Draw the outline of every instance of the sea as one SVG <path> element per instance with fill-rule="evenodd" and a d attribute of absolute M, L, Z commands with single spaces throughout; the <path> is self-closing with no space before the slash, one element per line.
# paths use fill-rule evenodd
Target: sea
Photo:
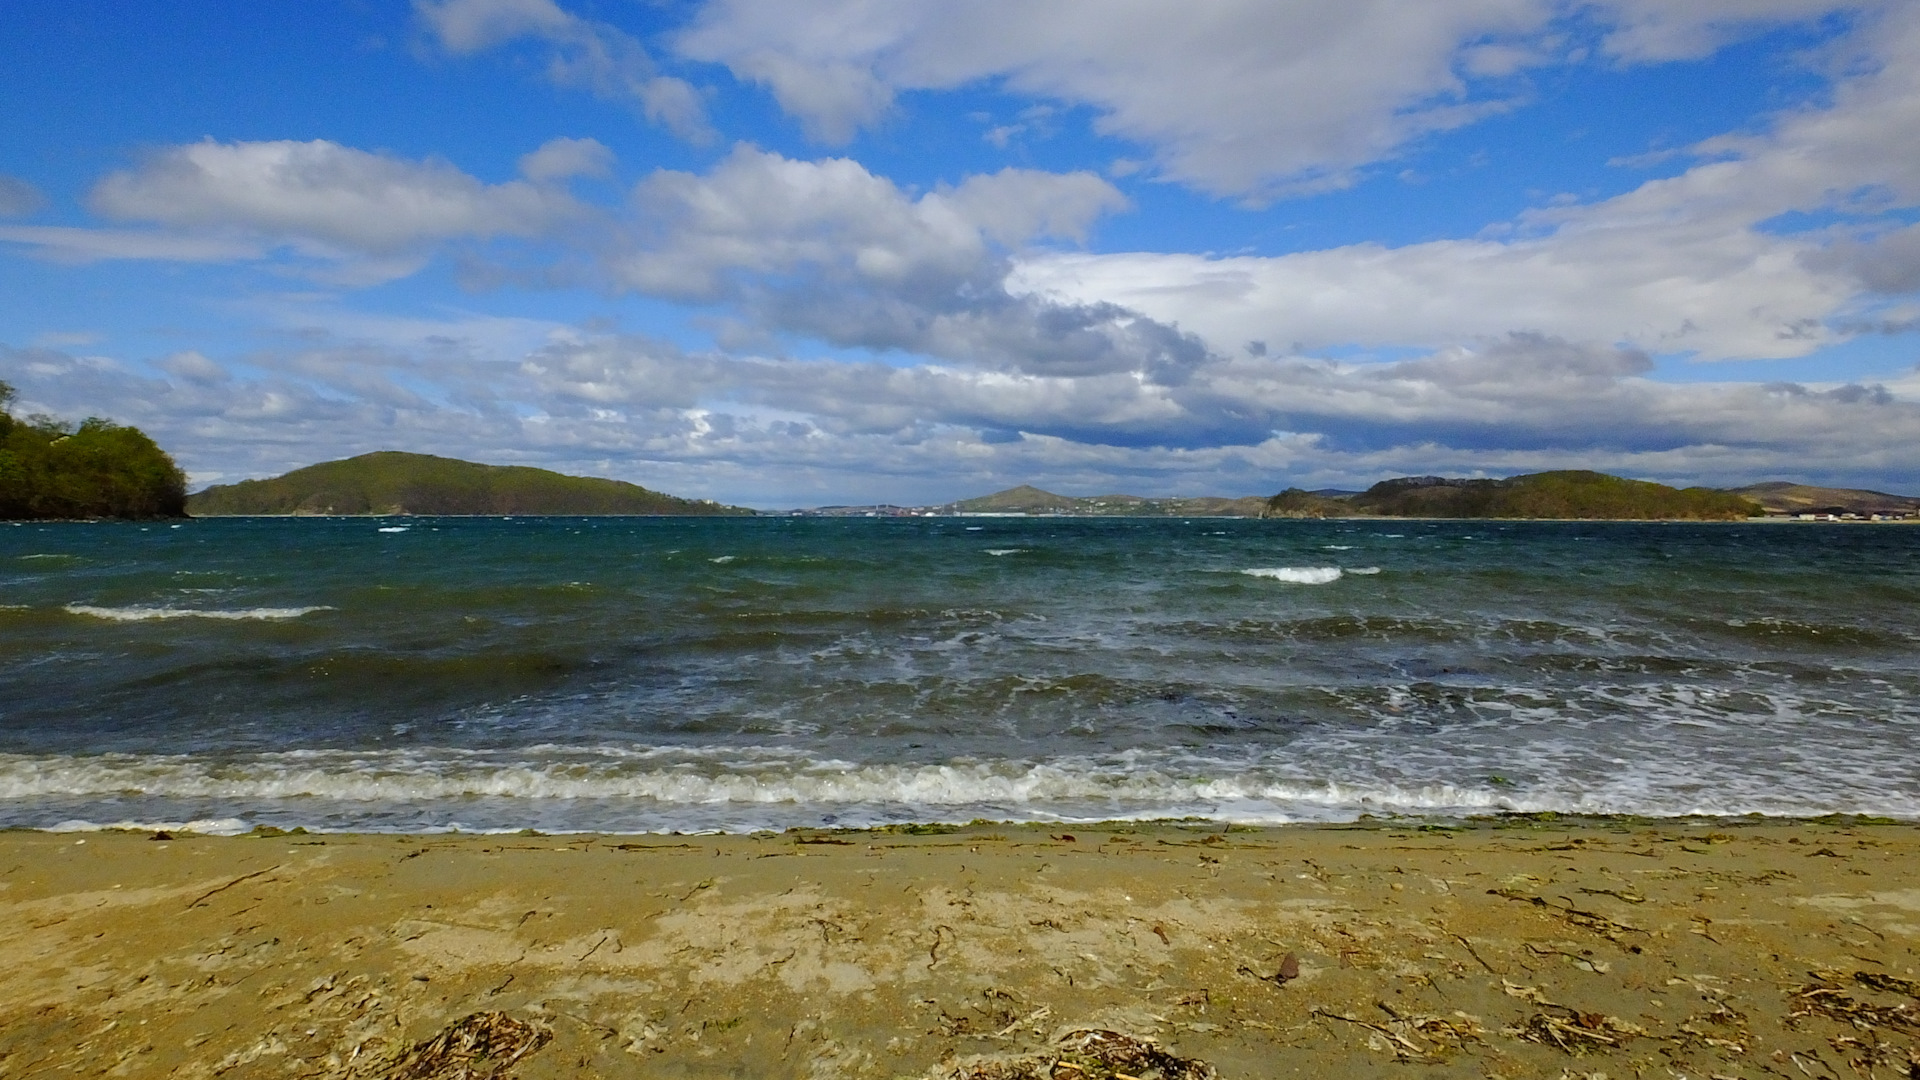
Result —
<path fill-rule="evenodd" d="M 0 524 L 0 827 L 356 831 L 725 832 L 989 820 L 1075 823 L 1182 818 L 1246 825 L 1376 819 L 1436 822 L 1507 813 L 1920 817 L 1920 528 L 1882 525 L 951 517 L 871 519 L 765 516 L 757 518 L 229 518 L 175 522 Z"/>

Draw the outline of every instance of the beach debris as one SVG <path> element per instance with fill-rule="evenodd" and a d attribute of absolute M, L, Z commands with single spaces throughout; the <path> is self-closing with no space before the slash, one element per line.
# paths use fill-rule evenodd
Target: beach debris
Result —
<path fill-rule="evenodd" d="M 1076 1029 L 1060 1037 L 1051 1049 L 1030 1054 L 973 1057 L 944 1068 L 935 1074 L 942 1080 L 1216 1080 L 1213 1065 L 1199 1059 L 1182 1057 L 1165 1049 L 1152 1037 L 1138 1037 L 1104 1029 Z"/>
<path fill-rule="evenodd" d="M 1599 913 L 1575 908 L 1569 900 L 1563 905 L 1553 903 L 1538 895 L 1525 893 L 1518 890 L 1501 888 L 1488 890 L 1488 894 L 1514 901 L 1525 902 L 1549 912 L 1569 923 L 1599 934 L 1618 944 L 1627 933 L 1651 936 L 1649 931 L 1620 923 Z"/>
<path fill-rule="evenodd" d="M 1240 966 L 1238 971 L 1261 981 L 1272 982 L 1278 987 L 1300 977 L 1300 964 L 1298 956 L 1289 950 L 1285 955 L 1275 973 L 1271 976 L 1261 975 L 1248 966 L 1244 965 Z"/>
<path fill-rule="evenodd" d="M 1865 971 L 1856 971 L 1853 976 L 1856 981 L 1867 987 L 1885 992 L 1902 994 L 1920 1000 L 1920 982 L 1880 973 Z"/>
<path fill-rule="evenodd" d="M 1617 1048 L 1633 1037 L 1642 1037 L 1649 1033 L 1642 1027 L 1603 1013 L 1580 1010 L 1548 999 L 1539 988 L 1519 985 L 1503 979 L 1502 987 L 1505 994 L 1538 1005 L 1538 1010 L 1517 1025 L 1504 1029 L 1504 1034 L 1521 1040 L 1555 1046 L 1571 1055 L 1598 1048 Z"/>
<path fill-rule="evenodd" d="M 1861 1030 L 1874 1031 L 1885 1028 L 1911 1035 L 1920 1035 L 1920 1011 L 1905 1003 L 1889 1006 L 1863 1001 L 1850 995 L 1824 978 L 1818 983 L 1805 985 L 1790 995 L 1790 1018 L 1799 1019 L 1816 1014 L 1851 1025 Z M 1862 972 L 1856 978 L 1875 974 Z M 1859 979 L 1868 986 L 1874 985 L 1863 979 Z"/>
<path fill-rule="evenodd" d="M 1630 1038 L 1647 1034 L 1645 1029 L 1619 1018 L 1596 1012 L 1581 1012 L 1565 1006 L 1555 1006 L 1565 1014 L 1538 1011 L 1526 1018 L 1521 1024 L 1506 1030 L 1506 1034 L 1523 1040 L 1555 1046 L 1571 1055 L 1599 1048 L 1617 1048 Z"/>
<path fill-rule="evenodd" d="M 1369 1045 L 1392 1052 L 1397 1060 L 1431 1062 L 1439 1060 L 1441 1050 L 1457 1050 L 1467 1039 L 1479 1040 L 1486 1034 L 1477 1017 L 1457 1011 L 1450 1017 L 1405 1015 L 1383 1001 L 1374 1003 L 1390 1018 L 1385 1022 L 1370 1021 L 1349 1013 L 1338 1013 L 1322 1008 L 1314 1008 L 1312 1016 L 1339 1021 L 1371 1031 Z M 1435 1046 L 1430 1049 L 1423 1040 L 1432 1040 Z"/>
<path fill-rule="evenodd" d="M 374 1075 L 381 1080 L 510 1080 L 513 1066 L 548 1043 L 553 1037 L 550 1029 L 537 1023 L 519 1020 L 503 1012 L 475 1012 L 449 1025 L 437 1034 L 410 1047 Z"/>
<path fill-rule="evenodd" d="M 186 909 L 191 910 L 211 898 L 246 881 L 254 879 L 270 873 L 279 868 L 279 863 L 265 869 L 242 875 L 199 896 L 188 905 Z"/>
<path fill-rule="evenodd" d="M 1448 931 L 1451 937 L 1460 942 L 1473 958 L 1477 962 L 1490 973 L 1497 975 L 1502 974 L 1482 957 L 1471 940 L 1462 935 Z"/>
<path fill-rule="evenodd" d="M 1577 952 L 1566 949 L 1545 947 L 1528 942 L 1524 944 L 1528 951 L 1539 956 L 1559 956 L 1568 960 L 1576 967 L 1585 971 L 1604 974 L 1610 971 L 1610 965 L 1593 957 L 1590 949 Z"/>

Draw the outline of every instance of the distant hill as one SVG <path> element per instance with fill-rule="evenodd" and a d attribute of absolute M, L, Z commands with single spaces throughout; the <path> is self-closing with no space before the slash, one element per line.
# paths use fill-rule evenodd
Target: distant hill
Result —
<path fill-rule="evenodd" d="M 667 495 L 621 481 L 565 475 L 532 467 L 487 465 L 429 455 L 384 451 L 300 468 L 276 478 L 214 486 L 186 498 L 186 510 L 194 516 L 251 515 L 541 515 L 750 515 L 752 510 Z"/>
<path fill-rule="evenodd" d="M 1920 509 L 1920 497 L 1904 496 L 1863 489 L 1831 488 L 1777 481 L 1745 486 L 1732 491 L 1758 503 L 1770 513 L 1778 514 L 1816 511 L 1835 512 L 1909 514 Z"/>
<path fill-rule="evenodd" d="M 141 431 L 93 416 L 75 424 L 40 415 L 18 420 L 6 410 L 16 391 L 0 380 L 0 520 L 40 519 L 159 518 L 183 516 L 185 476 L 172 459 Z"/>
<path fill-rule="evenodd" d="M 1456 479 L 1428 476 L 1384 480 L 1358 495 L 1336 499 L 1291 488 L 1268 500 L 1266 517 L 1334 517 L 1359 516 L 1534 519 L 1739 520 L 1761 513 L 1761 504 L 1733 492 L 1697 487 L 1682 489 L 1590 471 L 1556 471 L 1496 479 Z"/>
<path fill-rule="evenodd" d="M 1260 517 L 1266 501 L 1254 496 L 1234 499 L 1219 497 L 1184 497 L 1152 498 L 1120 494 L 1083 497 L 1063 496 L 1025 485 L 990 495 L 956 502 L 943 509 L 961 513 L 1001 513 L 1056 514 L 1075 516 L 1221 516 Z"/>

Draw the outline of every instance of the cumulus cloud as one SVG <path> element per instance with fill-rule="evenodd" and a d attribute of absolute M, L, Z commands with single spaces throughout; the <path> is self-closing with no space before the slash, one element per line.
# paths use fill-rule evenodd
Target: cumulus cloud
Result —
<path fill-rule="evenodd" d="M 521 40 L 536 40 L 547 45 L 547 76 L 557 85 L 583 87 L 604 98 L 635 102 L 647 119 L 695 142 L 712 138 L 700 92 L 685 80 L 661 74 L 640 41 L 610 24 L 573 15 L 550 0 L 415 0 L 414 8 L 423 26 L 447 52 L 458 55 L 470 54 Z"/>
<path fill-rule="evenodd" d="M 1588 342 L 1623 342 L 1661 353 L 1691 352 L 1704 359 L 1797 357 L 1838 341 L 1872 304 L 1862 288 L 1891 294 L 1913 290 L 1920 250 L 1900 215 L 1920 202 L 1920 160 L 1884 148 L 1920 143 L 1920 18 L 1911 12 L 1873 27 L 1879 66 L 1838 84 L 1829 103 L 1783 113 L 1761 132 L 1713 138 L 1690 149 L 1699 164 L 1609 200 L 1534 210 L 1490 236 L 1392 247 L 1371 243 L 1272 257 L 1228 257 L 1151 253 L 1046 253 L 1020 257 L 1010 283 L 1013 291 L 1078 303 L 1112 302 L 1198 334 L 1219 352 L 1250 341 L 1290 342 L 1305 350 L 1335 345 L 1432 346 L 1523 329 Z M 1788 233 L 1770 223 L 1792 212 L 1841 212 L 1856 223 Z"/>
<path fill-rule="evenodd" d="M 737 77 L 765 86 L 814 138 L 836 144 L 884 118 L 901 92 L 993 84 L 1016 94 L 1090 107 L 1098 114 L 1094 130 L 1151 147 L 1162 176 L 1216 194 L 1264 197 L 1345 186 L 1363 166 L 1392 156 L 1421 135 L 1459 127 L 1506 108 L 1517 91 L 1498 82 L 1533 67 L 1565 61 L 1578 13 L 1603 27 L 1605 47 L 1619 59 L 1641 62 L 1699 56 L 1754 30 L 1833 12 L 1891 7 L 1891 0 L 1469 0 L 1440 4 L 1369 0 L 1320 0 L 1281 4 L 1258 0 L 1220 0 L 1195 7 L 1131 0 L 1095 4 L 1036 4 L 1005 0 L 959 5 L 929 0 L 836 0 L 799 6 L 774 0 L 714 0 L 675 44 L 686 57 L 726 64 Z"/>
<path fill-rule="evenodd" d="M 579 176 L 604 177 L 611 174 L 614 158 L 613 152 L 595 139 L 561 137 L 549 141 L 520 159 L 519 166 L 522 175 L 535 182 L 563 180 Z"/>
<path fill-rule="evenodd" d="M 355 149 L 325 140 L 220 143 L 211 139 L 158 151 L 134 169 L 111 173 L 95 187 L 89 203 L 104 216 L 181 228 L 231 228 L 273 237 L 314 241 L 351 251 L 390 255 L 428 241 L 457 237 L 536 236 L 580 209 L 565 193 L 518 181 L 489 186 L 441 160 L 412 161 Z"/>
<path fill-rule="evenodd" d="M 1088 172 L 1060 174 L 1010 169 L 912 196 L 848 158 L 804 162 L 743 145 L 705 175 L 662 170 L 637 185 L 634 200 L 640 224 L 610 261 L 610 273 L 623 288 L 690 301 L 723 301 L 754 328 L 806 334 L 838 345 L 913 352 L 997 368 L 1056 374 L 1175 368 L 1199 355 L 1198 343 L 1135 312 L 1104 303 L 1062 303 L 1006 293 L 1006 250 L 1041 239 L 1081 236 L 1101 214 L 1126 205 L 1112 185 Z"/>
<path fill-rule="evenodd" d="M 321 141 L 220 142 L 207 140 L 152 152 L 135 167 L 110 173 L 96 185 L 87 201 L 94 212 L 138 227 L 0 226 L 0 240 L 28 246 L 41 258 L 73 263 L 123 259 L 211 262 L 265 259 L 280 251 L 307 260 L 297 266 L 306 277 L 347 286 L 372 285 L 416 272 L 440 246 L 450 241 L 543 240 L 593 214 L 558 182 L 605 168 L 611 156 L 594 140 L 553 140 L 521 161 L 528 179 L 489 185 L 440 159 L 408 160 Z"/>
<path fill-rule="evenodd" d="M 1360 165 L 1379 159 L 1419 134 L 1455 127 L 1498 105 L 1471 95 L 1456 66 L 1464 43 L 1533 33 L 1548 14 L 1536 0 L 1465 0 L 1461 3 L 1408 5 L 1377 0 L 1283 4 L 1237 0 L 1178 8 L 1148 1 L 1085 5 L 1036 5 L 1004 0 L 960 6 L 924 0 L 900 3 L 842 0 L 802 7 L 759 0 L 723 0 L 709 5 L 676 46 L 688 57 L 727 64 L 738 77 L 765 85 L 818 138 L 837 142 L 881 118 L 900 90 L 951 89 L 991 79 L 1020 94 L 1093 106 L 1100 114 L 1096 130 L 1154 147 L 1163 175 L 1216 193 L 1255 194 L 1275 189 L 1338 186 Z"/>

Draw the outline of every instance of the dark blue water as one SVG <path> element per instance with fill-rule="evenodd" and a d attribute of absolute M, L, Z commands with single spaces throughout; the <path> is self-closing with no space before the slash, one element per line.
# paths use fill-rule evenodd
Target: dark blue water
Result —
<path fill-rule="evenodd" d="M 199 827 L 661 830 L 1000 818 L 1071 820 L 1194 815 L 1240 821 L 1339 820 L 1367 813 L 1455 815 L 1506 809 L 1652 814 L 1920 813 L 1920 529 L 1902 526 L 948 518 L 930 519 L 207 519 L 180 524 L 28 524 L 0 528 L 0 825 L 200 823 Z"/>

